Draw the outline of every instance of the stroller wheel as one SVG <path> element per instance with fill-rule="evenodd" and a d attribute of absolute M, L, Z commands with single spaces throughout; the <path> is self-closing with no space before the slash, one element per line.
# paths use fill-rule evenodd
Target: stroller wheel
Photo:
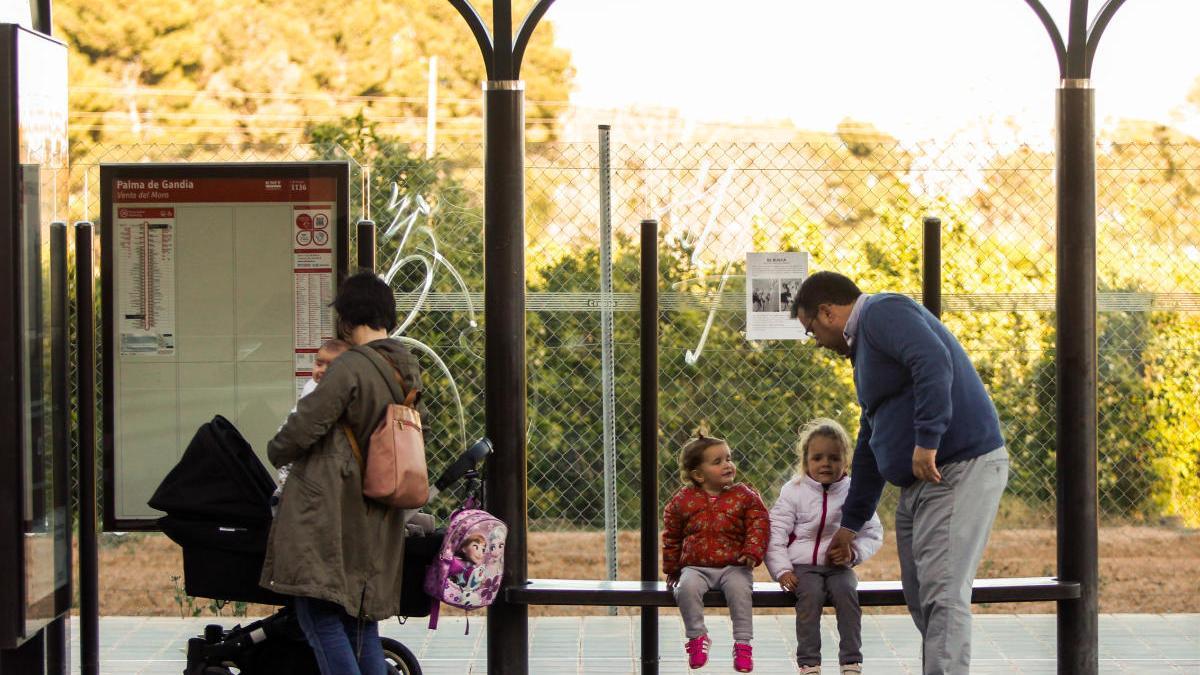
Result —
<path fill-rule="evenodd" d="M 385 658 L 389 666 L 389 672 L 399 675 L 422 675 L 422 671 L 416 658 L 408 648 L 398 641 L 388 638 L 381 638 L 381 643 Z"/>

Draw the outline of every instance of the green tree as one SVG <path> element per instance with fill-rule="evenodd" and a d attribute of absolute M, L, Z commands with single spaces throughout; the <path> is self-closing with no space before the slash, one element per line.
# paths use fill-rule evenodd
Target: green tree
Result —
<path fill-rule="evenodd" d="M 1097 212 L 1102 236 L 1114 244 L 1112 253 L 1123 252 L 1130 241 L 1180 244 L 1198 239 L 1200 227 L 1200 173 L 1194 169 L 1200 162 L 1200 141 L 1163 124 L 1124 121 L 1106 139 L 1107 151 L 1097 155 Z M 1115 262 L 1124 256 L 1118 254 L 1106 257 Z"/>
<path fill-rule="evenodd" d="M 943 219 L 943 286 L 952 302 L 944 320 L 965 345 L 998 408 L 1014 466 L 1008 493 L 1046 513 L 1055 501 L 1054 368 L 1054 315 L 1051 311 L 1007 308 L 993 297 L 1036 297 L 1053 289 L 1053 260 L 1040 237 L 1002 237 L 981 213 L 978 195 L 961 200 L 921 197 L 897 187 L 862 211 L 860 222 L 832 227 L 804 202 L 779 224 L 762 217 L 751 221 L 753 246 L 760 250 L 807 250 L 816 269 L 838 269 L 855 278 L 866 291 L 919 291 L 921 218 L 933 212 Z M 816 415 L 833 415 L 855 433 L 858 415 L 848 363 L 809 346 L 744 340 L 743 316 L 724 308 L 715 315 L 702 356 L 692 363 L 683 356 L 696 346 L 708 318 L 713 276 L 701 281 L 690 239 L 666 236 L 660 246 L 660 284 L 666 299 L 657 319 L 660 332 L 660 499 L 677 487 L 675 451 L 697 429 L 727 437 L 737 453 L 741 475 L 770 499 L 795 462 L 792 446 L 797 425 Z M 1180 311 L 1104 311 L 1099 318 L 1100 378 L 1098 391 L 1101 502 L 1106 514 L 1127 517 L 1177 516 L 1194 525 L 1200 500 L 1200 428 L 1191 412 L 1200 406 L 1200 391 L 1190 373 L 1200 369 L 1200 328 L 1195 317 Z M 602 523 L 603 475 L 599 317 L 593 310 L 528 312 L 529 514 L 538 527 L 596 527 Z M 418 195 L 439 206 L 430 220 L 442 250 L 473 291 L 482 288 L 481 213 L 477 192 L 463 187 L 470 166 L 438 157 L 428 161 L 360 115 L 336 125 L 311 126 L 306 138 L 321 147 L 343 147 L 370 169 L 372 212 L 385 228 L 393 181 L 401 195 Z M 619 514 L 622 525 L 635 525 L 639 502 L 638 315 L 618 310 L 614 325 Z M 481 345 L 478 331 L 465 332 L 462 311 L 424 310 L 407 332 L 437 349 L 462 385 L 471 435 L 483 430 Z M 1188 254 L 1163 243 L 1129 241 L 1124 258 L 1104 258 L 1099 282 L 1102 293 L 1190 287 L 1200 275 L 1200 254 Z M 599 286 L 599 250 L 585 238 L 576 238 L 550 258 L 529 258 L 528 291 L 540 294 L 595 292 Z M 638 242 L 620 234 L 613 248 L 617 293 L 637 292 Z M 434 373 L 429 390 L 438 429 L 454 426 L 443 380 Z M 400 271 L 395 285 L 403 298 L 417 289 L 425 271 L 416 264 Z M 1039 179 L 989 184 L 1014 195 L 1042 189 Z M 881 153 L 882 150 L 797 148 L 808 157 Z M 443 274 L 435 277 L 433 291 L 449 296 L 459 291 L 457 281 Z M 396 258 L 396 240 L 385 238 L 379 245 L 381 261 Z M 532 218 L 554 220 L 556 203 L 549 197 Z M 1020 149 L 1013 163 L 998 157 L 995 167 L 1024 165 L 1029 151 Z M 1110 209 L 1102 217 L 1101 232 L 1107 230 Z M 737 292 L 741 282 L 733 280 L 726 292 Z M 404 251 L 430 246 L 421 240 Z M 728 272 L 742 274 L 739 261 Z"/>
<path fill-rule="evenodd" d="M 362 110 L 367 118 L 385 125 L 390 134 L 423 135 L 429 57 L 439 57 L 439 114 L 455 121 L 481 118 L 480 84 L 485 78 L 482 59 L 467 27 L 449 3 L 407 0 L 331 3 L 314 0 L 217 0 L 207 3 L 167 0 L 150 3 L 132 3 L 115 0 L 62 0 L 55 5 L 55 31 L 73 51 L 70 62 L 72 155 L 78 160 L 89 156 L 96 144 L 191 143 L 242 144 L 296 142 L 307 123 L 331 123 Z M 524 74 L 528 88 L 531 141 L 552 137 L 560 108 L 550 102 L 566 100 L 574 74 L 567 51 L 553 45 L 553 25 L 538 28 L 527 52 Z M 479 3 L 480 11 L 490 15 L 490 2 Z"/>

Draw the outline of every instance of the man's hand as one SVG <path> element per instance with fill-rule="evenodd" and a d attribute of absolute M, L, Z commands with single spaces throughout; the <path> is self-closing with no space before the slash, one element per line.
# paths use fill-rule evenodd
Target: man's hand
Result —
<path fill-rule="evenodd" d="M 736 557 L 736 561 L 741 565 L 751 568 L 753 568 L 756 564 L 754 560 L 745 554 L 741 554 Z"/>
<path fill-rule="evenodd" d="M 917 446 L 914 450 L 912 462 L 912 471 L 915 477 L 919 480 L 935 483 L 941 483 L 941 475 L 936 465 L 936 458 L 937 450 L 924 448 Z"/>
<path fill-rule="evenodd" d="M 666 580 L 667 590 L 674 590 L 679 582 L 679 574 L 673 574 L 671 575 L 667 575 Z"/>
<path fill-rule="evenodd" d="M 846 549 L 840 549 L 836 552 L 831 552 L 828 556 L 828 561 L 831 565 L 835 566 L 852 567 L 855 559 L 855 555 L 852 545 Z"/>
<path fill-rule="evenodd" d="M 846 528 L 839 528 L 833 537 L 827 552 L 827 557 L 829 562 L 834 565 L 843 566 L 849 566 L 853 561 L 854 556 L 851 543 L 858 533 Z"/>
<path fill-rule="evenodd" d="M 779 577 L 778 582 L 783 589 L 784 590 L 790 592 L 794 592 L 798 584 L 798 579 L 792 571 L 786 571 Z"/>

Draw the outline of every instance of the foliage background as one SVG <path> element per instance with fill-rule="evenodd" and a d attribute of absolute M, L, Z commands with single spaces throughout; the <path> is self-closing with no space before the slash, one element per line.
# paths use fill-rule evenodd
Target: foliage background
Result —
<path fill-rule="evenodd" d="M 620 526 L 636 527 L 638 493 L 637 222 L 649 216 L 661 221 L 661 499 L 674 485 L 673 450 L 698 427 L 730 438 L 740 458 L 742 476 L 771 497 L 790 471 L 795 428 L 814 415 L 834 415 L 854 431 L 857 413 L 847 366 L 805 345 L 745 341 L 741 273 L 744 250 L 808 250 L 815 269 L 837 269 L 855 277 L 866 291 L 920 292 L 920 219 L 933 214 L 943 219 L 945 320 L 971 353 L 997 404 L 1015 464 L 1006 509 L 1019 522 L 1049 526 L 1054 512 L 1054 156 L 1037 139 L 1015 138 L 980 144 L 951 139 L 905 146 L 867 123 L 846 121 L 834 134 L 798 132 L 790 144 L 625 142 L 611 147 L 613 171 L 617 500 Z M 431 294 L 407 331 L 445 362 L 462 398 L 467 436 L 482 435 L 482 194 L 479 82 L 484 78 L 473 40 L 448 4 L 415 0 L 334 4 L 302 0 L 124 3 L 107 0 L 59 0 L 54 29 L 71 47 L 72 212 L 78 218 L 96 217 L 98 164 L 103 161 L 253 160 L 335 158 L 352 161 L 361 214 L 378 222 L 380 271 L 391 271 L 402 308 L 415 308 L 423 263 L 393 264 L 412 252 L 436 267 Z M 1200 301 L 1200 141 L 1170 127 L 1127 121 L 1105 131 L 1097 147 L 1100 315 L 1100 494 L 1106 518 L 1143 522 L 1164 519 L 1200 527 Z M 535 32 L 525 72 L 528 85 L 527 216 L 530 519 L 536 529 L 598 528 L 603 515 L 599 293 L 599 146 L 554 141 L 573 75 L 569 52 L 554 45 L 551 24 Z M 428 59 L 438 55 L 439 132 L 444 140 L 430 158 L 423 145 Z M 457 428 L 450 379 L 425 355 L 436 427 Z M 457 438 L 448 432 L 440 439 L 435 463 L 456 450 Z M 401 251 L 402 226 L 411 215 L 415 232 Z M 704 336 L 704 348 L 694 365 L 684 357 Z M 1189 100 L 1200 111 L 1200 81 Z"/>

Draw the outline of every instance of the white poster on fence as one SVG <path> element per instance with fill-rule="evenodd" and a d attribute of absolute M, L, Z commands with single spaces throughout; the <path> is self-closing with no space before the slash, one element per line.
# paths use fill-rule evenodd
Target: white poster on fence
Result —
<path fill-rule="evenodd" d="M 746 257 L 746 336 L 748 340 L 805 340 L 805 332 L 801 322 L 789 317 L 789 308 L 808 272 L 809 256 L 808 252 L 747 252 Z"/>

